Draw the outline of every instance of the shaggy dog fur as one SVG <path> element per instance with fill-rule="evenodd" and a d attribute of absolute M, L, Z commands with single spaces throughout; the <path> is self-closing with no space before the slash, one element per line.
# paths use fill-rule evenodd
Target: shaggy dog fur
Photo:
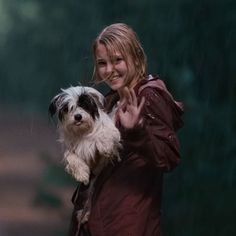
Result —
<path fill-rule="evenodd" d="M 49 107 L 49 111 L 52 117 L 57 113 L 58 121 L 58 125 L 60 137 L 60 141 L 65 144 L 66 149 L 64 154 L 64 158 L 66 166 L 66 171 L 72 175 L 76 180 L 85 184 L 86 186 L 89 182 L 91 172 L 96 175 L 110 162 L 115 159 L 119 159 L 119 149 L 121 148 L 120 139 L 120 134 L 111 118 L 103 111 L 104 99 L 103 95 L 96 90 L 90 87 L 84 87 L 78 86 L 76 87 L 71 87 L 67 89 L 62 89 L 62 92 L 53 98 Z"/>

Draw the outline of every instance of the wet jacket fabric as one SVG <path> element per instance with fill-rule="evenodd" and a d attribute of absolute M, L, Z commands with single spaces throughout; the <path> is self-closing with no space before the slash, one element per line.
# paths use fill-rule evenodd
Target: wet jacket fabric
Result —
<path fill-rule="evenodd" d="M 80 186 L 80 190 L 75 191 L 73 202 L 75 207 L 72 217 L 70 231 L 70 235 L 86 236 L 84 235 L 96 236 L 161 236 L 161 227 L 160 220 L 163 177 L 163 173 L 171 171 L 178 165 L 180 161 L 179 144 L 176 132 L 183 124 L 181 117 L 183 110 L 181 103 L 176 102 L 168 91 L 163 81 L 158 78 L 149 77 L 150 78 L 141 81 L 134 89 L 139 101 L 144 95 L 145 99 L 145 103 L 141 113 L 143 120 L 142 124 L 130 130 L 126 130 L 117 122 L 117 126 L 121 132 L 123 148 L 121 152 L 122 161 L 108 165 L 97 178 L 92 191 L 88 192 L 89 187 Z M 90 216 L 88 222 L 81 225 L 79 232 L 75 214 L 76 210 L 81 209 L 88 198 L 87 195 L 91 195 L 91 203 Z M 106 98 L 107 102 L 107 109 L 109 112 L 118 100 L 117 92 L 110 92 Z"/>

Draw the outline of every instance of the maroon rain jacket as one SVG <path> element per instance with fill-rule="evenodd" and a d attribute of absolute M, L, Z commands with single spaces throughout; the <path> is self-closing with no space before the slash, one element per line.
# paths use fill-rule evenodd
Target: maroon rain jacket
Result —
<path fill-rule="evenodd" d="M 143 125 L 130 130 L 126 130 L 118 123 L 117 126 L 120 130 L 123 142 L 123 150 L 121 151 L 122 161 L 118 163 L 111 164 L 105 168 L 96 180 L 91 198 L 91 210 L 88 222 L 80 226 L 80 230 L 78 232 L 78 223 L 75 216 L 76 210 L 80 209 L 88 197 L 88 187 L 82 186 L 74 193 L 73 202 L 75 206 L 72 218 L 70 230 L 70 235 L 91 236 L 161 236 L 160 221 L 160 216 L 163 178 L 163 173 L 173 170 L 178 164 L 180 160 L 179 145 L 176 132 L 183 124 L 181 117 L 183 110 L 181 103 L 175 102 L 172 96 L 167 90 L 162 80 L 149 76 L 149 79 L 142 80 L 134 89 L 139 101 L 145 96 L 145 103 L 141 113 L 143 120 Z M 110 111 L 118 99 L 116 92 L 112 92 L 106 97 L 108 111 Z"/>

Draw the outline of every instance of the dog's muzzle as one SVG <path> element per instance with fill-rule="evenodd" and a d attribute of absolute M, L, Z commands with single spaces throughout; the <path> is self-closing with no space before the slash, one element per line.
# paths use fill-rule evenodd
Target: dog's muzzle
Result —
<path fill-rule="evenodd" d="M 78 114 L 74 115 L 74 123 L 77 127 L 78 126 L 82 123 L 82 115 L 81 114 Z"/>

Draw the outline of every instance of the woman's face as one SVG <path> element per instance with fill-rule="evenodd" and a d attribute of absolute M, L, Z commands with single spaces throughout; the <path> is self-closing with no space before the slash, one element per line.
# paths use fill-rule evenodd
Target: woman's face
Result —
<path fill-rule="evenodd" d="M 101 80 L 104 80 L 107 84 L 112 90 L 119 90 L 123 88 L 126 84 L 126 82 L 128 74 L 128 69 L 127 64 L 123 56 L 117 51 L 112 57 L 109 55 L 107 50 L 104 44 L 98 43 L 96 51 L 96 60 L 97 72 Z"/>

